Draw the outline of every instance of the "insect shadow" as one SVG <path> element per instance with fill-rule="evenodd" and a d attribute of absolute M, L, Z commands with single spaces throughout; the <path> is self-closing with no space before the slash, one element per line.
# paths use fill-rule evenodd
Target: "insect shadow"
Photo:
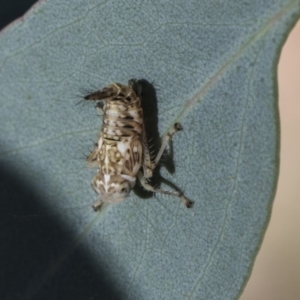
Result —
<path fill-rule="evenodd" d="M 153 162 L 159 151 L 161 144 L 161 138 L 158 129 L 158 111 L 156 89 L 153 83 L 151 83 L 145 79 L 141 79 L 138 81 L 139 85 L 139 96 L 141 100 L 141 104 L 143 109 L 145 129 L 149 148 L 151 153 L 151 158 Z M 171 138 L 168 149 L 169 150 L 165 150 L 162 158 L 157 166 L 153 172 L 153 176 L 150 181 L 152 186 L 159 187 L 163 183 L 177 191 L 182 192 L 175 184 L 160 175 L 160 169 L 162 166 L 166 168 L 168 172 L 172 174 L 175 172 L 175 168 L 173 152 L 173 143 Z M 133 189 L 134 192 L 138 197 L 146 199 L 153 197 L 153 192 L 147 191 L 143 188 L 138 180 L 137 183 Z"/>

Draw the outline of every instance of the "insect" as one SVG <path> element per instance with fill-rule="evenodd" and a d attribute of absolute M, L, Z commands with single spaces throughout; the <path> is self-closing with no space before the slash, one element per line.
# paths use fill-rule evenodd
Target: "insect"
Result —
<path fill-rule="evenodd" d="M 157 193 L 172 195 L 178 197 L 188 209 L 193 206 L 193 202 L 184 196 L 184 194 L 178 191 L 171 191 L 153 187 L 149 182 L 161 158 L 163 153 L 174 133 L 182 129 L 180 123 L 175 123 L 166 135 L 162 139 L 161 147 L 154 161 L 151 160 L 145 129 L 143 117 L 143 110 L 141 104 L 141 86 L 137 79 L 130 79 L 127 86 L 117 83 L 113 83 L 102 89 L 89 94 L 84 97 L 85 100 L 90 100 L 97 101 L 96 108 L 102 112 L 103 116 L 102 127 L 99 134 L 99 138 L 94 149 L 88 157 L 87 162 L 89 166 L 97 168 L 97 173 L 91 184 L 94 190 L 99 196 L 98 201 L 93 204 L 94 210 L 98 210 L 103 203 L 119 203 L 127 197 L 138 179 L 145 190 Z"/>

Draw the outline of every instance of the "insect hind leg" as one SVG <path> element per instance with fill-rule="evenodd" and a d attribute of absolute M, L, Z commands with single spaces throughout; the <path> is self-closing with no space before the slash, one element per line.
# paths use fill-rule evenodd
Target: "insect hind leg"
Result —
<path fill-rule="evenodd" d="M 175 123 L 172 127 L 162 138 L 162 143 L 158 153 L 152 166 L 153 170 L 156 167 L 160 160 L 167 146 L 173 135 L 177 132 L 182 130 L 182 127 L 180 123 Z"/>
<path fill-rule="evenodd" d="M 181 202 L 188 208 L 194 207 L 193 206 L 194 202 L 188 199 L 182 192 L 178 191 L 171 191 L 153 187 L 148 181 L 149 176 L 145 173 L 144 175 L 141 171 L 138 173 L 138 177 L 141 184 L 144 188 L 146 190 L 155 193 L 159 193 L 167 195 L 171 195 L 180 198 Z M 158 153 L 154 161 L 151 166 L 151 169 L 154 170 L 160 160 L 162 155 L 163 155 L 164 151 L 173 135 L 177 132 L 183 129 L 180 123 L 175 123 L 172 127 L 162 139 L 162 143 Z"/>
<path fill-rule="evenodd" d="M 154 170 L 157 166 L 168 144 L 174 134 L 179 131 L 183 129 L 180 123 L 175 123 L 172 127 L 167 133 L 167 134 L 162 137 L 162 143 L 154 162 L 151 161 L 150 153 L 148 145 L 145 130 L 144 128 L 142 138 L 143 143 L 143 147 L 144 157 L 143 165 L 144 177 L 147 178 L 151 178 Z"/>
<path fill-rule="evenodd" d="M 149 184 L 146 177 L 145 178 L 143 174 L 141 171 L 138 173 L 138 177 L 141 184 L 144 188 L 146 190 L 155 193 L 159 193 L 167 195 L 171 195 L 180 198 L 181 202 L 188 208 L 192 208 L 194 203 L 194 202 L 188 199 L 182 192 L 176 191 L 171 191 L 153 187 L 151 184 Z"/>

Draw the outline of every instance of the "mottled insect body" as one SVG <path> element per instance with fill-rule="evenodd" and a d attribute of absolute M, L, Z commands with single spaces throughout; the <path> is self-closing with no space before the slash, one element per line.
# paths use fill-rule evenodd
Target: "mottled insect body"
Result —
<path fill-rule="evenodd" d="M 174 133 L 182 128 L 177 122 L 163 139 L 161 148 L 154 162 L 151 161 L 146 135 L 143 118 L 143 111 L 140 98 L 141 88 L 139 81 L 133 79 L 128 82 L 128 86 L 123 85 L 118 83 L 114 83 L 101 90 L 92 93 L 84 97 L 85 100 L 100 100 L 104 101 L 104 105 L 100 102 L 97 103 L 96 107 L 103 112 L 103 120 L 98 141 L 95 146 L 95 148 L 88 157 L 87 161 L 90 166 L 98 168 L 97 173 L 92 182 L 92 187 L 99 196 L 99 200 L 93 206 L 96 211 L 103 203 L 118 203 L 128 196 L 131 190 L 135 186 L 137 177 L 144 188 L 149 191 L 178 196 L 187 207 L 192 207 L 193 202 L 189 200 L 181 193 L 177 191 L 168 191 L 154 188 L 147 181 L 152 177 L 153 171 L 157 165 L 169 140 Z"/>

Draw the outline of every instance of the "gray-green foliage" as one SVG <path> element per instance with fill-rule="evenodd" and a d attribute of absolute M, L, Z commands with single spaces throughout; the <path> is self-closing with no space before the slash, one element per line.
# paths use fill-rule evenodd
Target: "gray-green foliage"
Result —
<path fill-rule="evenodd" d="M 80 284 L 72 284 L 67 294 L 73 299 L 85 299 L 102 294 L 103 290 L 97 290 L 97 281 L 104 280 L 123 299 L 235 299 L 240 293 L 248 277 L 267 225 L 276 186 L 278 171 L 278 119 L 276 69 L 280 50 L 289 30 L 299 16 L 299 0 L 275 1 L 185 1 L 181 0 L 123 1 L 77 0 L 67 1 L 51 0 L 35 6 L 24 19 L 16 22 L 2 32 L 0 38 L 0 121 L 1 163 L 13 175 L 36 193 L 47 213 L 55 215 L 61 223 L 58 230 L 67 230 L 68 240 L 61 247 L 54 238 L 46 249 L 34 248 L 35 255 L 28 270 L 28 284 L 19 284 L 23 299 L 35 298 L 49 288 L 49 299 L 67 299 L 60 295 L 64 280 L 57 292 L 54 287 L 56 277 L 72 278 L 72 266 L 64 276 L 59 274 L 77 250 L 82 252 L 84 257 L 95 270 L 95 274 L 81 261 L 75 261 L 95 284 L 85 294 Z M 130 198 L 96 215 L 88 205 L 83 209 L 67 209 L 94 203 L 96 196 L 88 185 L 95 172 L 86 169 L 83 157 L 96 138 L 101 122 L 92 105 L 76 105 L 80 89 L 95 89 L 116 81 L 123 83 L 134 77 L 155 81 L 157 87 L 160 134 L 164 133 L 177 120 L 185 129 L 174 137 L 174 156 L 177 166 L 173 176 L 163 169 L 160 173 L 185 191 L 186 195 L 195 201 L 194 209 L 188 210 L 175 198 L 161 197 L 142 200 L 132 193 Z M 17 197 L 14 208 L 30 205 L 31 197 Z M 50 260 L 40 271 L 31 265 L 39 263 L 39 254 Z M 33 239 L 23 240 L 25 245 L 51 233 L 43 231 L 32 235 Z M 37 216 L 28 221 L 38 228 L 43 217 Z M 23 223 L 16 223 L 15 240 L 22 240 L 19 230 Z M 11 199 L 13 190 L 6 188 L 7 199 Z M 55 298 L 52 294 L 54 290 L 60 297 Z M 21 257 L 22 250 L 15 257 Z M 101 269 L 101 276 L 96 272 Z"/>

